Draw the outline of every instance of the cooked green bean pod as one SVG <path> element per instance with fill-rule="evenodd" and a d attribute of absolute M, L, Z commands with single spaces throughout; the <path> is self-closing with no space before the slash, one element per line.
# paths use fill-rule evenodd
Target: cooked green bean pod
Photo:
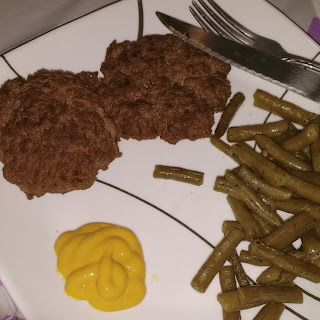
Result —
<path fill-rule="evenodd" d="M 186 169 L 184 168 L 168 166 L 160 165 L 156 165 L 153 173 L 153 177 L 156 178 L 169 179 L 187 183 L 197 185 L 197 186 L 202 185 L 203 181 L 204 175 L 202 172 Z"/>
<path fill-rule="evenodd" d="M 248 277 L 241 263 L 238 255 L 236 251 L 234 251 L 230 254 L 229 259 L 229 260 L 231 264 L 234 271 L 234 273 L 238 282 L 239 286 L 242 287 L 250 285 L 250 282 Z"/>
<path fill-rule="evenodd" d="M 319 114 L 317 115 L 313 118 L 312 117 L 311 123 L 314 123 L 320 126 L 320 115 Z"/>
<path fill-rule="evenodd" d="M 240 299 L 238 290 L 235 290 L 227 292 L 218 294 L 217 298 L 223 309 L 227 312 L 235 312 L 247 309 L 253 308 L 257 306 L 261 305 L 261 303 L 254 303 L 245 305 L 240 302 Z"/>
<path fill-rule="evenodd" d="M 230 229 L 236 227 L 240 229 L 241 230 L 243 230 L 242 225 L 237 221 L 229 220 L 225 220 L 222 225 L 222 231 L 224 234 Z"/>
<path fill-rule="evenodd" d="M 260 196 L 264 203 L 265 203 L 275 211 L 277 210 L 277 206 L 276 208 L 274 201 L 276 200 L 273 200 L 266 196 L 262 194 L 260 194 Z M 291 199 L 290 197 L 289 201 Z M 283 201 L 285 201 L 284 199 Z"/>
<path fill-rule="evenodd" d="M 293 282 L 296 277 L 297 276 L 293 275 L 290 273 L 283 270 L 282 269 L 280 276 L 278 280 L 273 283 L 270 284 L 273 284 L 284 285 L 284 284 L 288 286 L 295 286 L 295 283 Z"/>
<path fill-rule="evenodd" d="M 296 287 L 276 286 L 249 286 L 247 287 L 241 287 L 236 290 L 228 292 L 218 294 L 218 301 L 227 312 L 232 312 L 247 309 L 251 307 L 273 302 L 286 303 L 303 303 L 303 297 L 302 293 L 300 289 Z M 235 302 L 231 302 L 233 299 Z"/>
<path fill-rule="evenodd" d="M 278 285 L 293 286 L 296 285 L 292 282 L 295 278 L 295 276 L 290 274 L 291 273 L 286 272 L 281 269 L 277 267 L 271 266 L 262 272 L 258 277 L 256 281 L 258 284 L 263 285 Z"/>
<path fill-rule="evenodd" d="M 316 123 L 312 123 L 310 124 L 304 128 L 294 136 L 286 140 L 281 143 L 282 147 L 290 151 L 298 151 L 309 145 L 318 139 L 319 133 L 319 127 Z"/>
<path fill-rule="evenodd" d="M 316 260 L 320 258 L 320 240 L 317 236 L 315 232 L 313 231 L 314 230 L 310 231 L 302 237 L 302 249 L 305 254 L 305 259 L 309 260 L 307 261 L 312 261 Z"/>
<path fill-rule="evenodd" d="M 253 320 L 279 320 L 285 308 L 285 305 L 281 303 L 268 303 L 263 307 L 262 307 L 258 314 L 257 314 Z"/>
<path fill-rule="evenodd" d="M 269 233 L 275 229 L 275 226 L 274 226 L 270 224 L 259 216 L 260 215 L 255 215 L 255 218 L 260 226 L 261 226 L 264 235 Z M 275 211 L 273 208 L 272 210 L 275 212 Z"/>
<path fill-rule="evenodd" d="M 233 228 L 228 230 L 221 241 L 217 245 L 211 254 L 204 263 L 199 270 L 193 279 L 191 283 L 192 287 L 197 291 L 201 293 L 204 293 L 213 279 L 220 270 L 230 255 L 235 249 L 238 245 L 245 237 L 244 232 L 238 228 Z"/>
<path fill-rule="evenodd" d="M 256 280 L 257 284 L 262 285 L 269 283 L 269 282 L 277 280 L 280 276 L 282 269 L 277 267 L 271 266 L 263 271 L 258 277 Z"/>
<path fill-rule="evenodd" d="M 236 290 L 236 282 L 234 276 L 234 272 L 232 266 L 223 266 L 220 271 L 219 274 L 220 284 L 222 292 L 227 292 L 231 291 Z M 240 313 L 239 311 L 233 312 L 226 312 L 223 308 L 223 320 L 239 320 L 240 318 Z"/>
<path fill-rule="evenodd" d="M 271 185 L 280 187 L 285 185 L 286 182 L 290 179 L 290 175 L 284 170 L 274 163 L 260 154 L 253 150 L 250 146 L 243 142 L 239 142 L 239 143 L 232 145 L 230 150 L 232 155 L 239 159 L 241 163 L 246 165 L 252 169 L 269 182 Z"/>
<path fill-rule="evenodd" d="M 227 140 L 230 142 L 237 142 L 253 140 L 255 136 L 259 134 L 263 134 L 272 137 L 277 137 L 281 135 L 288 130 L 289 122 L 286 120 L 282 120 L 280 121 L 272 122 L 268 123 L 251 125 L 247 125 L 234 127 L 230 127 L 227 132 Z"/>
<path fill-rule="evenodd" d="M 273 202 L 276 208 L 283 211 L 294 214 L 297 214 L 302 211 L 308 212 L 312 217 L 313 219 L 318 220 L 320 221 L 320 205 L 314 202 L 304 199 L 297 199 L 291 198 L 290 200 L 284 201 L 275 201 Z"/>
<path fill-rule="evenodd" d="M 308 160 L 311 161 L 312 161 L 311 152 L 311 145 L 309 146 L 307 146 L 300 150 L 305 154 L 305 155 Z"/>
<path fill-rule="evenodd" d="M 265 244 L 261 241 L 254 240 L 249 247 L 249 252 L 253 255 L 257 257 L 267 261 L 272 265 L 280 268 L 292 274 L 306 279 L 313 282 L 318 283 L 320 282 L 320 268 L 312 264 L 313 263 L 303 261 L 272 247 Z"/>
<path fill-rule="evenodd" d="M 278 249 L 283 249 L 294 242 L 296 240 L 300 238 L 304 235 L 310 230 L 314 227 L 314 222 L 310 214 L 306 212 L 301 212 L 285 221 L 278 227 L 276 228 L 268 234 L 261 238 L 264 243 Z"/>
<path fill-rule="evenodd" d="M 231 196 L 228 196 L 227 199 L 230 205 L 236 219 L 241 225 L 246 235 L 246 237 L 250 239 L 250 240 L 254 239 L 259 238 L 264 234 L 262 228 L 257 221 L 252 213 L 244 202 L 235 198 Z"/>
<path fill-rule="evenodd" d="M 292 103 L 285 101 L 262 90 L 257 89 L 254 95 L 254 106 L 263 109 L 281 117 L 291 122 L 304 126 L 308 125 L 311 121 L 316 115 L 316 114 L 308 111 Z"/>
<path fill-rule="evenodd" d="M 230 185 L 226 180 L 225 177 L 219 176 L 217 176 L 215 182 L 213 189 L 218 192 L 224 193 L 240 199 L 240 197 L 237 190 Z"/>
<path fill-rule="evenodd" d="M 211 135 L 210 140 L 211 144 L 228 156 L 232 158 L 232 159 L 236 161 L 237 160 L 233 158 L 230 151 L 231 146 L 225 142 L 215 135 Z"/>
<path fill-rule="evenodd" d="M 252 189 L 239 177 L 230 171 L 226 171 L 225 174 L 226 181 L 234 188 L 238 191 L 242 201 L 255 213 L 268 223 L 273 226 L 278 226 L 282 223 L 282 219 L 270 208 L 265 204 L 256 192 Z"/>
<path fill-rule="evenodd" d="M 292 175 L 297 177 L 310 183 L 320 186 L 320 172 L 310 171 L 303 171 L 295 169 L 290 168 L 286 168 L 286 171 Z"/>
<path fill-rule="evenodd" d="M 273 159 L 281 163 L 287 167 L 307 171 L 311 171 L 312 169 L 311 165 L 302 160 L 279 145 L 270 138 L 264 135 L 256 135 L 255 139 L 260 149 L 267 152 Z"/>
<path fill-rule="evenodd" d="M 285 186 L 299 196 L 300 196 L 308 200 L 310 200 L 320 204 L 320 186 L 313 184 L 294 176 L 290 176 L 292 177 L 286 182 Z"/>
<path fill-rule="evenodd" d="M 239 257 L 240 261 L 243 263 L 245 263 L 257 266 L 270 266 L 270 263 L 254 256 L 248 251 L 244 250 L 241 250 Z"/>
<path fill-rule="evenodd" d="M 222 231 L 224 234 L 230 229 L 234 227 L 238 228 L 244 232 L 245 233 L 241 224 L 237 221 L 225 220 L 222 225 Z M 249 239 L 249 238 L 246 234 L 244 240 L 246 241 L 250 241 L 253 239 Z"/>
<path fill-rule="evenodd" d="M 315 221 L 315 224 L 314 231 L 317 237 L 320 238 L 320 222 L 319 221 Z"/>
<path fill-rule="evenodd" d="M 264 304 L 270 302 L 296 303 L 303 303 L 303 298 L 302 293 L 300 289 L 296 287 L 292 288 L 293 287 L 277 286 L 251 286 L 249 287 L 239 288 L 238 290 L 239 294 L 240 302 L 244 304 L 255 303 L 260 303 Z"/>
<path fill-rule="evenodd" d="M 274 138 L 275 142 L 278 142 L 276 143 L 280 144 L 286 140 L 291 138 L 295 136 L 299 131 L 299 129 L 295 127 L 295 125 L 291 122 L 289 122 L 288 130 L 283 132 L 281 136 L 277 137 Z"/>
<path fill-rule="evenodd" d="M 311 144 L 310 149 L 312 162 L 313 170 L 317 172 L 320 172 L 320 139 L 319 137 L 316 141 Z"/>
<path fill-rule="evenodd" d="M 239 108 L 243 103 L 245 99 L 245 97 L 242 92 L 237 92 L 230 100 L 222 114 L 217 126 L 215 130 L 215 135 L 220 138 L 224 135 L 230 124 L 235 115 Z"/>
<path fill-rule="evenodd" d="M 286 200 L 290 199 L 292 195 L 292 191 L 282 187 L 276 187 L 269 184 L 263 179 L 259 177 L 245 165 L 242 165 L 239 170 L 238 175 L 250 186 L 256 191 L 263 194 L 268 197 L 272 199 L 279 200 Z"/>

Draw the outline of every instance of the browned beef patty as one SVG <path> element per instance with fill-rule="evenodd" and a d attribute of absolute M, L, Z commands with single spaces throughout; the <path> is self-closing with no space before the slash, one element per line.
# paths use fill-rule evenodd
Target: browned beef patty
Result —
<path fill-rule="evenodd" d="M 193 140 L 210 136 L 212 126 L 214 122 L 214 112 L 218 112 L 224 109 L 231 92 L 230 85 L 227 76 L 230 70 L 230 65 L 212 57 L 172 35 L 148 35 L 136 41 L 113 42 L 107 49 L 106 56 L 100 68 L 105 77 L 99 80 L 99 85 L 95 88 L 107 114 L 113 119 L 120 129 L 124 138 L 133 138 L 138 140 L 149 139 L 159 136 L 170 143 L 175 143 L 183 139 Z"/>
<path fill-rule="evenodd" d="M 50 71 L 42 69 L 30 76 L 26 80 L 18 78 L 6 81 L 0 89 L 0 159 L 4 165 L 3 172 L 4 176 L 8 181 L 17 185 L 31 198 L 35 196 L 39 197 L 46 193 L 64 193 L 74 190 L 89 188 L 94 182 L 99 169 L 105 170 L 113 159 L 121 155 L 118 148 L 119 132 L 113 121 L 106 117 L 95 92 L 80 80 L 78 76 L 70 72 L 60 71 Z"/>

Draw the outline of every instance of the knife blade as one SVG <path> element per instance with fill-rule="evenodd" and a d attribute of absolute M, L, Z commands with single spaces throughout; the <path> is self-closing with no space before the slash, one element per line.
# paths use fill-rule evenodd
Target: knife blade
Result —
<path fill-rule="evenodd" d="M 160 12 L 156 13 L 161 22 L 174 34 L 185 41 L 207 53 L 240 69 L 244 70 L 296 93 L 316 102 L 320 102 L 320 75 L 316 72 L 290 63 L 250 47 L 222 37 L 198 27 Z"/>

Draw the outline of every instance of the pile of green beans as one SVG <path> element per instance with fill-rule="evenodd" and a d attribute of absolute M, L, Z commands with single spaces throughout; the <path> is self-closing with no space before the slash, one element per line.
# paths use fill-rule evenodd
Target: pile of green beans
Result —
<path fill-rule="evenodd" d="M 264 305 L 254 319 L 258 320 L 269 319 L 280 319 L 286 303 L 303 303 L 303 297 L 301 289 L 295 285 L 294 280 L 298 277 L 320 284 L 320 137 L 319 133 L 320 115 L 307 111 L 296 105 L 278 98 L 262 90 L 257 90 L 254 95 L 254 106 L 281 117 L 279 121 L 261 124 L 230 127 L 233 118 L 244 101 L 244 96 L 238 92 L 231 100 L 210 140 L 211 144 L 235 161 L 237 166 L 216 178 L 213 189 L 226 195 L 234 216 L 234 220 L 225 220 L 222 227 L 223 237 L 193 278 L 191 284 L 193 288 L 199 292 L 204 293 L 215 276 L 219 274 L 221 290 L 217 298 L 223 309 L 223 319 L 228 320 L 240 319 L 241 310 Z M 268 267 L 257 277 L 256 282 L 250 281 L 243 268 L 242 263 Z M 248 241 L 248 250 L 242 250 L 238 256 L 237 247 L 241 241 Z M 284 221 L 278 213 L 279 210 L 293 215 Z M 297 239 L 301 239 L 301 247 L 297 249 L 292 245 Z M 258 148 L 253 148 L 247 143 L 252 140 Z"/>

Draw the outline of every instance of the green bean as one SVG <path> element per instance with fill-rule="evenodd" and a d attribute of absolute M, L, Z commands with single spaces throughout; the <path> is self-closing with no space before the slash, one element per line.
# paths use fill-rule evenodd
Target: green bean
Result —
<path fill-rule="evenodd" d="M 247 287 L 241 287 L 236 290 L 228 292 L 218 294 L 218 301 L 227 312 L 231 312 L 243 310 L 251 307 L 273 302 L 286 303 L 303 303 L 303 296 L 301 290 L 297 287 L 275 286 L 249 286 Z M 232 299 L 236 301 L 236 303 L 229 303 Z"/>
<path fill-rule="evenodd" d="M 235 281 L 233 268 L 230 266 L 223 266 L 220 271 L 219 274 L 220 284 L 222 292 L 227 292 L 231 291 L 236 290 L 236 283 Z M 223 319 L 226 320 L 236 320 L 240 319 L 240 313 L 239 311 L 235 312 L 226 312 L 223 308 Z"/>
<path fill-rule="evenodd" d="M 270 266 L 270 263 L 254 256 L 248 251 L 244 250 L 241 250 L 239 257 L 240 261 L 243 263 L 245 263 L 257 266 Z"/>
<path fill-rule="evenodd" d="M 291 122 L 304 126 L 308 125 L 311 121 L 316 115 L 316 114 L 308 111 L 292 103 L 283 100 L 264 91 L 258 89 L 254 94 L 254 106 L 263 109 L 281 117 Z"/>
<path fill-rule="evenodd" d="M 319 138 L 314 142 L 312 143 L 310 147 L 311 149 L 311 155 L 313 170 L 317 172 L 319 172 L 320 170 L 320 138 Z"/>
<path fill-rule="evenodd" d="M 314 123 L 320 126 L 320 115 L 319 114 L 317 115 L 313 118 L 312 117 L 311 123 Z"/>
<path fill-rule="evenodd" d="M 275 227 L 271 225 L 260 217 L 259 215 L 255 215 L 255 218 L 260 226 L 261 226 L 264 235 L 270 233 L 273 229 L 274 231 Z M 271 209 L 274 211 L 275 213 L 275 209 Z"/>
<path fill-rule="evenodd" d="M 315 221 L 315 224 L 314 231 L 317 237 L 320 238 L 320 222 L 319 221 Z"/>
<path fill-rule="evenodd" d="M 300 150 L 304 153 L 304 154 L 306 158 L 310 161 L 312 161 L 311 152 L 311 145 L 309 146 L 307 146 Z"/>
<path fill-rule="evenodd" d="M 285 248 L 296 240 L 300 238 L 304 235 L 315 226 L 312 218 L 310 214 L 306 212 L 301 212 L 296 215 L 282 223 L 279 227 L 276 228 L 268 234 L 261 238 L 264 243 L 278 249 L 283 249 Z"/>
<path fill-rule="evenodd" d="M 285 305 L 281 303 L 267 303 L 259 312 L 255 317 L 253 320 L 279 320 L 285 308 Z"/>
<path fill-rule="evenodd" d="M 210 140 L 211 144 L 228 156 L 231 157 L 230 148 L 231 146 L 225 142 L 215 135 L 211 135 Z"/>
<path fill-rule="evenodd" d="M 213 189 L 218 192 L 224 193 L 232 196 L 237 198 L 241 198 L 240 197 L 236 189 L 231 186 L 226 180 L 225 177 L 217 176 L 215 182 Z"/>
<path fill-rule="evenodd" d="M 192 287 L 197 291 L 201 293 L 204 293 L 213 279 L 219 271 L 226 261 L 230 255 L 235 249 L 238 245 L 245 237 L 245 235 L 243 231 L 237 228 L 230 228 L 224 236 L 222 240 L 220 241 L 211 254 L 201 267 L 193 279 L 191 283 Z"/>
<path fill-rule="evenodd" d="M 282 219 L 270 208 L 265 204 L 256 192 L 247 185 L 246 185 L 242 179 L 230 171 L 226 171 L 225 174 L 226 181 L 234 188 L 238 191 L 242 201 L 255 213 L 260 216 L 263 220 L 267 221 L 270 225 L 274 226 L 278 226 L 282 223 Z"/>
<path fill-rule="evenodd" d="M 280 276 L 278 280 L 270 284 L 277 284 L 281 285 L 284 284 L 288 286 L 295 286 L 295 283 L 293 282 L 296 277 L 290 273 L 283 270 L 282 270 L 280 274 Z"/>
<path fill-rule="evenodd" d="M 277 267 L 271 266 L 263 271 L 258 277 L 256 281 L 257 283 L 261 285 L 269 283 L 269 282 L 277 280 L 280 276 L 282 269 Z"/>
<path fill-rule="evenodd" d="M 287 167 L 291 168 L 295 168 L 301 170 L 307 171 L 312 169 L 311 165 L 310 165 L 294 155 L 279 145 L 270 138 L 264 135 L 258 135 L 254 138 L 261 150 L 262 150 L 267 152 L 272 158 L 281 163 Z"/>
<path fill-rule="evenodd" d="M 303 171 L 295 169 L 290 168 L 286 168 L 286 171 L 292 175 L 297 177 L 310 183 L 320 186 L 320 172 L 310 171 Z"/>
<path fill-rule="evenodd" d="M 192 184 L 197 185 L 197 186 L 202 185 L 204 176 L 205 175 L 201 172 L 187 169 L 184 168 L 168 166 L 160 165 L 156 165 L 153 173 L 153 177 L 156 178 L 169 179 L 188 183 Z"/>
<path fill-rule="evenodd" d="M 298 151 L 309 145 L 318 139 L 319 131 L 319 127 L 316 123 L 311 123 L 298 133 L 294 136 L 286 140 L 281 143 L 282 147 L 290 151 Z"/>
<path fill-rule="evenodd" d="M 294 286 L 294 283 L 292 282 L 295 278 L 295 276 L 288 273 L 277 267 L 271 266 L 262 272 L 257 279 L 256 282 L 261 285 L 277 285 Z"/>
<path fill-rule="evenodd" d="M 240 229 L 240 230 L 244 230 L 243 229 L 241 225 L 238 221 L 226 220 L 225 220 L 222 225 L 222 231 L 224 234 L 230 229 L 236 227 Z"/>
<path fill-rule="evenodd" d="M 254 303 L 260 303 L 264 304 L 270 302 L 296 303 L 303 303 L 303 298 L 302 293 L 300 289 L 296 287 L 292 288 L 293 287 L 277 286 L 252 286 L 248 287 L 240 288 L 238 290 L 241 303 L 245 304 Z"/>
<path fill-rule="evenodd" d="M 244 232 L 245 233 L 245 231 L 243 229 L 242 225 L 237 221 L 225 220 L 222 225 L 222 231 L 224 234 L 230 229 L 234 227 L 238 228 Z M 245 234 L 245 236 L 244 240 L 246 241 L 250 241 L 253 239 L 249 239 L 249 237 Z"/>
<path fill-rule="evenodd" d="M 215 130 L 215 135 L 220 138 L 224 135 L 230 124 L 235 115 L 239 108 L 243 103 L 245 99 L 245 97 L 242 92 L 237 92 L 230 100 L 222 114 L 218 124 Z"/>
<path fill-rule="evenodd" d="M 245 305 L 240 302 L 240 299 L 238 290 L 232 290 L 234 291 L 224 292 L 218 294 L 217 298 L 223 309 L 227 312 L 235 312 L 255 307 L 261 305 L 261 303 L 257 304 L 253 304 L 255 303 Z"/>
<path fill-rule="evenodd" d="M 235 250 L 230 254 L 229 259 L 229 260 L 231 264 L 234 271 L 234 273 L 238 282 L 239 286 L 242 287 L 250 285 L 250 282 L 248 277 L 241 263 L 238 255 L 236 251 Z"/>
<path fill-rule="evenodd" d="M 276 200 L 273 200 L 266 196 L 262 194 L 260 194 L 260 196 L 264 203 L 268 205 L 270 207 L 275 211 L 276 211 L 277 207 L 276 208 L 274 201 Z M 291 199 L 290 197 L 289 201 Z M 284 199 L 283 201 L 285 201 Z"/>
<path fill-rule="evenodd" d="M 311 231 L 310 231 L 302 237 L 302 249 L 305 254 L 305 258 L 309 261 L 312 261 L 320 258 L 320 240 L 316 235 L 316 234 L 313 230 Z"/>
<path fill-rule="evenodd" d="M 269 184 L 264 180 L 260 178 L 245 165 L 241 165 L 238 175 L 250 186 L 256 191 L 263 194 L 268 197 L 272 199 L 281 200 L 286 200 L 290 199 L 292 195 L 292 191 L 289 190 L 282 187 L 276 187 Z"/>
<path fill-rule="evenodd" d="M 310 200 L 320 204 L 320 186 L 313 184 L 294 176 L 290 176 L 292 177 L 286 182 L 285 186 L 290 190 L 291 190 L 296 194 L 308 200 Z"/>
<path fill-rule="evenodd" d="M 268 262 L 272 265 L 280 268 L 292 274 L 306 279 L 313 282 L 318 283 L 320 282 L 320 268 L 308 262 L 303 261 L 272 247 L 267 245 L 260 241 L 254 240 L 249 246 L 249 251 L 251 254 Z"/>
<path fill-rule="evenodd" d="M 311 201 L 304 199 L 297 199 L 291 198 L 290 200 L 284 201 L 275 201 L 273 202 L 276 208 L 283 211 L 294 214 L 298 214 L 299 212 L 304 211 L 308 212 L 312 217 L 314 219 L 320 221 L 320 205 Z"/>
<path fill-rule="evenodd" d="M 254 151 L 250 146 L 243 142 L 238 143 L 231 146 L 231 154 L 237 158 L 238 158 L 241 163 L 246 165 L 252 169 L 256 172 L 272 185 L 280 187 L 284 185 L 290 179 L 290 175 L 284 170 L 268 159 L 267 159 L 260 154 Z"/>
<path fill-rule="evenodd" d="M 236 219 L 241 225 L 245 233 L 247 238 L 251 240 L 256 238 L 260 238 L 263 234 L 263 231 L 261 227 L 254 217 L 252 213 L 244 202 L 237 199 L 231 196 L 228 196 L 227 199 L 230 205 Z"/>
<path fill-rule="evenodd" d="M 270 137 L 277 137 L 279 136 L 288 129 L 289 122 L 285 120 L 273 122 L 268 123 L 251 125 L 247 125 L 234 127 L 229 127 L 227 134 L 227 140 L 230 142 L 237 142 L 253 140 L 256 135 L 260 134 L 264 134 Z"/>
<path fill-rule="evenodd" d="M 299 131 L 292 122 L 289 122 L 288 130 L 283 132 L 281 136 L 277 137 L 274 138 L 275 142 L 278 142 L 276 143 L 280 144 L 286 140 L 291 138 L 295 136 Z"/>

